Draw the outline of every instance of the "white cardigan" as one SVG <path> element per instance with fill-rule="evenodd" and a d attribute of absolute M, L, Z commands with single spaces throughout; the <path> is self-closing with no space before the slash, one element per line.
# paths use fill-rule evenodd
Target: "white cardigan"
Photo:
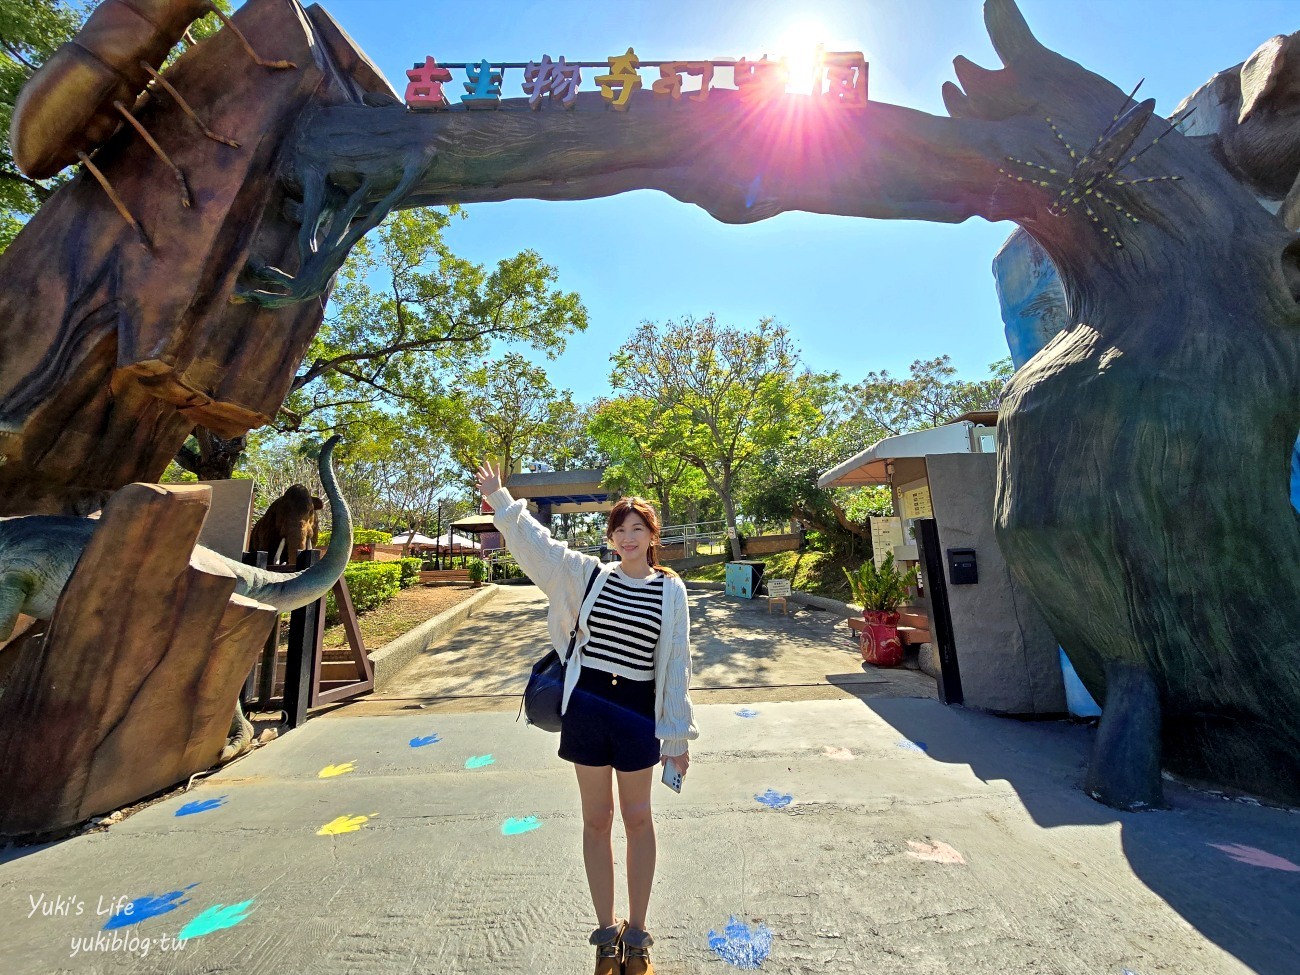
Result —
<path fill-rule="evenodd" d="M 548 629 L 552 643 L 563 660 L 575 628 L 578 636 L 566 671 L 561 713 L 565 712 L 580 672 L 589 635 L 587 614 L 611 574 L 615 564 L 602 564 L 597 558 L 571 550 L 565 543 L 555 541 L 548 530 L 528 513 L 526 501 L 513 499 L 504 486 L 486 498 L 494 513 L 493 519 L 522 570 L 549 598 Z M 691 659 L 689 639 L 689 611 L 685 585 L 677 575 L 666 574 L 661 632 L 655 651 L 655 736 L 662 740 L 661 754 L 672 757 L 686 753 L 690 741 L 699 737 L 688 692 L 691 676 Z M 594 568 L 601 569 L 586 599 L 581 598 Z"/>

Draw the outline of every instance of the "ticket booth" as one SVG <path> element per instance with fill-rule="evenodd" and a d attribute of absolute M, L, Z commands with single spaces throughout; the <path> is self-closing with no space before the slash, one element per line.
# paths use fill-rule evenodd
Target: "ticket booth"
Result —
<path fill-rule="evenodd" d="M 1065 693 L 1056 640 L 1024 591 L 1012 581 L 994 534 L 996 482 L 996 410 L 966 414 L 945 426 L 886 438 L 821 475 L 819 488 L 887 484 L 893 497 L 894 517 L 872 520 L 873 547 L 879 560 L 892 551 L 900 568 L 918 564 L 926 593 L 916 604 L 926 612 L 935 649 L 926 670 L 942 680 L 946 668 L 950 687 L 961 687 L 959 700 L 971 707 L 1007 714 L 1050 715 L 1066 713 Z M 929 529 L 929 551 L 923 551 L 922 527 Z"/>

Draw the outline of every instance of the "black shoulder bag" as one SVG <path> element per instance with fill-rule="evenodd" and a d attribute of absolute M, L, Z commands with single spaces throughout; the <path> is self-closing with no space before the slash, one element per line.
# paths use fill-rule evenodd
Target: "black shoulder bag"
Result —
<path fill-rule="evenodd" d="M 521 703 L 521 713 L 526 713 L 526 723 L 550 732 L 560 732 L 562 724 L 561 709 L 566 665 L 574 650 L 577 624 L 576 619 L 567 651 L 563 662 L 553 647 L 534 664 Z M 593 569 L 579 606 L 579 614 L 600 570 L 599 565 Z"/>

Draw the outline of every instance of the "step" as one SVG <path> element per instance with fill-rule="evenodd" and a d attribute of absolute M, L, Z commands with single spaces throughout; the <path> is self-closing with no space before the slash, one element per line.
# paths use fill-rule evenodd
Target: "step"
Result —
<path fill-rule="evenodd" d="M 898 631 L 901 644 L 905 646 L 925 644 L 931 642 L 931 636 L 928 630 L 923 628 L 899 625 Z"/>
<path fill-rule="evenodd" d="M 906 645 L 917 645 L 931 642 L 931 636 L 928 627 L 906 626 L 901 624 L 897 626 L 901 644 Z M 853 632 L 860 633 L 864 630 L 867 624 L 861 617 L 851 617 L 847 621 L 849 627 Z"/>
<path fill-rule="evenodd" d="M 929 625 L 929 619 L 927 614 L 923 611 L 918 610 L 900 609 L 900 626 L 910 626 L 924 629 L 928 629 Z"/>

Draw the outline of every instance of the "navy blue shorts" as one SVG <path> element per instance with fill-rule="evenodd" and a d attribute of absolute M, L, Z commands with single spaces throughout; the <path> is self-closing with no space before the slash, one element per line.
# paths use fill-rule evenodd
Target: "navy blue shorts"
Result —
<path fill-rule="evenodd" d="M 563 717 L 558 756 L 563 759 L 584 766 L 611 766 L 622 772 L 639 771 L 658 764 L 660 760 L 660 741 L 655 736 L 655 686 L 653 681 L 635 681 L 621 676 L 613 683 L 614 675 L 584 666 Z"/>

